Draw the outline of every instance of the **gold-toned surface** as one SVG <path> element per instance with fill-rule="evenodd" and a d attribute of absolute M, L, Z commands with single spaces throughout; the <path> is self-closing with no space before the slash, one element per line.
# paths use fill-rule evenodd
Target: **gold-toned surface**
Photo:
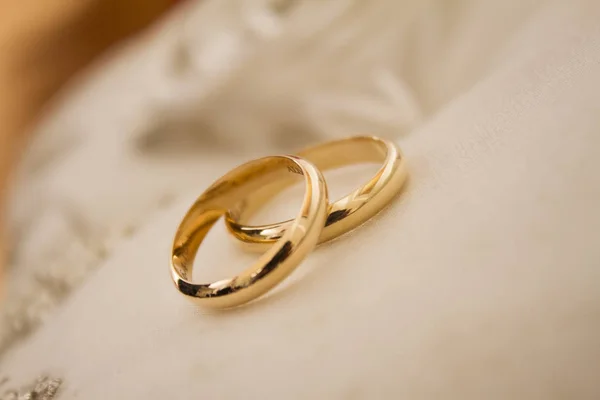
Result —
<path fill-rule="evenodd" d="M 171 256 L 171 276 L 178 290 L 183 294 L 200 305 L 209 307 L 224 308 L 236 306 L 252 300 L 268 291 L 286 277 L 316 245 L 327 216 L 327 190 L 323 176 L 310 162 L 293 156 L 275 156 L 255 160 L 238 167 L 225 175 L 210 186 L 196 201 L 185 216 L 178 229 L 173 244 Z M 301 210 L 278 241 L 261 256 L 256 263 L 233 278 L 206 284 L 191 283 L 194 259 L 201 243 L 214 223 L 230 209 L 234 208 L 250 194 L 254 192 L 260 193 L 270 183 L 289 180 L 290 176 L 304 176 L 306 190 Z"/>
<path fill-rule="evenodd" d="M 326 143 L 306 149 L 298 153 L 299 156 L 312 162 L 321 171 L 358 163 L 381 162 L 382 166 L 368 182 L 353 192 L 331 204 L 328 210 L 328 217 L 318 242 L 325 242 L 356 228 L 384 208 L 401 189 L 406 179 L 407 174 L 404 158 L 396 145 L 390 141 L 371 136 L 358 136 Z M 252 195 L 243 203 L 226 213 L 225 221 L 229 230 L 236 238 L 257 249 L 261 249 L 282 237 L 293 221 L 289 221 L 257 226 L 250 226 L 245 224 L 249 216 L 262 206 L 274 192 L 280 191 L 290 184 L 290 180 L 272 183 L 267 190 Z"/>

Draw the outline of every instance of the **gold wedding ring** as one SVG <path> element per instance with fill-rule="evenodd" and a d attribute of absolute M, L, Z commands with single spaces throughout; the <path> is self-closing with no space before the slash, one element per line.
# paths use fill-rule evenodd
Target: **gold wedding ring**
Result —
<path fill-rule="evenodd" d="M 315 246 L 325 223 L 327 212 L 327 190 L 324 179 L 320 171 L 308 161 L 294 156 L 274 156 L 260 159 L 246 163 L 229 172 L 210 186 L 195 202 L 185 216 L 176 233 L 171 254 L 171 278 L 180 292 L 200 305 L 218 308 L 233 307 L 249 301 L 265 293 L 289 275 Z M 191 282 L 193 264 L 198 248 L 214 223 L 229 210 L 235 208 L 238 202 L 271 182 L 285 181 L 288 176 L 304 176 L 306 190 L 299 214 L 289 225 L 278 241 L 260 257 L 256 263 L 235 277 L 207 284 L 200 284 Z"/>
<path fill-rule="evenodd" d="M 359 136 L 330 142 L 306 149 L 298 153 L 298 156 L 310 161 L 321 171 L 357 163 L 378 162 L 384 163 L 377 172 L 366 184 L 330 205 L 326 222 L 319 239 L 319 243 L 330 240 L 357 227 L 375 215 L 389 203 L 393 197 L 399 193 L 406 179 L 406 169 L 404 159 L 396 145 L 390 141 L 371 136 Z M 247 218 L 256 212 L 273 194 L 282 190 L 293 182 L 288 179 L 276 182 L 249 197 L 225 214 L 225 221 L 229 231 L 239 240 L 259 249 L 280 239 L 291 225 L 293 221 L 289 221 L 257 226 L 246 225 Z"/>

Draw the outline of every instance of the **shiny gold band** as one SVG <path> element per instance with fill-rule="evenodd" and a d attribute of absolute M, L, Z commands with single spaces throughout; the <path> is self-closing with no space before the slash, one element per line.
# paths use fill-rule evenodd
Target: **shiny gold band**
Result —
<path fill-rule="evenodd" d="M 200 305 L 219 308 L 231 307 L 245 303 L 268 291 L 286 277 L 316 245 L 327 215 L 327 191 L 322 174 L 309 162 L 293 156 L 274 156 L 249 162 L 231 171 L 218 180 L 199 197 L 185 216 L 177 231 L 171 252 L 171 276 L 178 290 Z M 198 248 L 214 223 L 224 214 L 251 193 L 272 182 L 287 181 L 288 176 L 299 176 L 303 176 L 306 184 L 306 191 L 299 215 L 292 221 L 278 241 L 249 268 L 236 277 L 208 284 L 196 284 L 191 282 L 193 264 Z"/>
<path fill-rule="evenodd" d="M 391 141 L 369 136 L 358 136 L 327 143 L 303 150 L 298 155 L 310 161 L 322 171 L 356 163 L 373 162 L 383 162 L 383 165 L 367 183 L 353 192 L 331 204 L 325 226 L 318 242 L 328 241 L 357 227 L 383 209 L 400 190 L 406 179 L 405 162 L 397 146 Z M 244 222 L 276 192 L 280 191 L 290 184 L 290 180 L 281 180 L 267 186 L 249 197 L 225 215 L 225 221 L 230 232 L 238 239 L 258 249 L 262 249 L 263 245 L 268 245 L 280 239 L 291 225 L 292 221 L 256 226 L 246 226 Z"/>

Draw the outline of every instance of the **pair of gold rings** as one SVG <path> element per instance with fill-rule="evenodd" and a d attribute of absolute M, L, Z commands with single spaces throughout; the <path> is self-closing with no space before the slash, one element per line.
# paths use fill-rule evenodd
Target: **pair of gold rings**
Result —
<path fill-rule="evenodd" d="M 370 136 L 360 136 L 330 142 L 303 150 L 296 156 L 291 155 L 266 157 L 246 163 L 232 170 L 212 184 L 195 202 L 184 217 L 176 233 L 171 254 L 171 276 L 178 290 L 184 295 L 200 305 L 215 308 L 225 308 L 237 306 L 257 298 L 275 286 L 290 274 L 316 245 L 334 238 L 355 228 L 383 209 L 400 190 L 406 178 L 405 161 L 396 145 L 390 141 Z M 213 224 L 223 216 L 230 234 L 254 248 L 269 247 L 255 263 L 235 277 L 207 284 L 191 282 L 193 263 L 199 247 Z M 295 219 L 270 225 L 250 226 L 244 222 L 270 198 L 291 184 L 299 174 L 305 180 L 305 193 L 301 208 Z M 344 197 L 330 204 L 325 179 L 320 171 L 364 162 L 383 162 L 382 166 L 366 184 Z"/>

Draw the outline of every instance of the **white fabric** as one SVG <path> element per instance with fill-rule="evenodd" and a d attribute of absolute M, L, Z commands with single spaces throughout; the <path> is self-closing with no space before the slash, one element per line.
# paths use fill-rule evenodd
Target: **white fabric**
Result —
<path fill-rule="evenodd" d="M 332 1 L 321 7 L 345 10 L 323 25 L 330 29 L 313 36 L 312 57 L 319 61 L 300 82 L 286 70 L 308 56 L 300 52 L 302 21 L 318 24 L 315 5 L 302 7 L 287 21 L 274 20 L 273 27 L 244 57 L 235 51 L 241 67 L 208 96 L 181 102 L 200 106 L 192 123 L 215 128 L 229 141 L 248 131 L 244 144 L 227 151 L 216 133 L 192 152 L 154 153 L 151 145 L 140 145 L 139 121 L 155 106 L 171 96 L 185 97 L 166 77 L 161 82 L 169 91 L 156 98 L 158 66 L 141 74 L 134 68 L 162 58 L 173 43 L 158 34 L 143 50 L 96 78 L 66 110 L 63 125 L 90 132 L 90 137 L 36 179 L 40 193 L 58 194 L 101 230 L 104 243 L 116 243 L 96 272 L 70 296 L 52 318 L 26 342 L 13 348 L 1 362 L 13 381 L 25 382 L 44 372 L 65 378 L 61 399 L 267 398 L 271 399 L 396 398 L 506 399 L 599 398 L 597 373 L 600 356 L 600 211 L 599 139 L 600 115 L 600 10 L 595 2 L 491 2 L 435 3 L 380 1 L 361 6 Z M 231 167 L 255 155 L 296 148 L 299 133 L 279 142 L 273 140 L 287 126 L 318 132 L 313 142 L 366 129 L 396 138 L 410 165 L 410 182 L 406 191 L 389 209 L 355 232 L 315 251 L 286 283 L 264 299 L 240 309 L 223 313 L 204 313 L 185 301 L 173 288 L 167 273 L 169 246 L 178 221 L 199 192 Z M 213 236 L 196 269 L 211 265 L 218 276 L 241 268 L 251 256 L 238 253 L 222 231 Z M 342 107 L 340 115 L 332 109 L 312 126 L 296 126 L 312 113 L 299 105 L 325 98 Z M 329 57 L 325 47 L 345 34 L 352 39 L 365 37 L 370 40 L 351 42 L 346 52 Z M 133 220 L 139 228 L 130 238 L 110 241 L 109 228 L 124 229 Z M 383 78 L 382 88 L 399 88 L 378 106 L 376 86 Z M 210 2 L 197 10 L 198 17 L 226 12 Z M 180 104 L 169 119 L 191 119 Z M 374 114 L 386 110 L 399 107 L 396 119 Z M 369 80 L 364 75 L 380 67 L 390 71 Z M 348 120 L 354 108 L 367 111 L 357 120 Z M 279 81 L 259 91 L 268 76 Z M 317 88 L 306 86 L 313 73 Z M 181 21 L 175 17 L 160 33 Z M 160 203 L 166 194 L 177 201 Z M 348 101 L 354 93 L 364 103 Z"/>

